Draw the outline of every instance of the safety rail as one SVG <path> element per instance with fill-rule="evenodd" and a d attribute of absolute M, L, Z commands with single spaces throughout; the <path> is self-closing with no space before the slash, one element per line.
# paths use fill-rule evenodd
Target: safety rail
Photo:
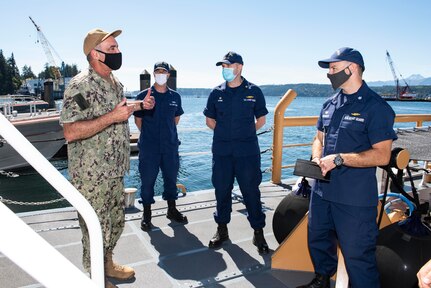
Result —
<path fill-rule="evenodd" d="M 80 215 L 84 218 L 89 231 L 90 240 L 91 272 L 92 280 L 80 270 L 33 230 L 0 201 L 0 229 L 1 233 L 0 242 L 0 252 L 6 256 L 39 282 L 46 287 L 104 287 L 104 262 L 102 233 L 98 218 L 92 207 L 87 201 L 65 177 L 54 167 L 49 162 L 0 112 L 0 135 L 73 206 L 77 209 Z M 40 265 L 41 260 L 48 261 L 55 269 L 55 273 L 50 269 L 46 269 L 46 265 Z"/>
<path fill-rule="evenodd" d="M 293 90 L 289 89 L 278 103 L 276 106 L 274 113 L 274 127 L 272 151 L 272 165 L 271 169 L 272 173 L 271 180 L 274 184 L 281 184 L 281 170 L 287 168 L 291 168 L 295 165 L 288 165 L 282 166 L 282 154 L 283 148 L 288 148 L 304 146 L 311 146 L 312 143 L 283 144 L 283 135 L 285 126 L 286 127 L 315 126 L 317 122 L 318 116 L 295 116 L 285 117 L 284 115 L 287 108 L 296 97 L 297 93 Z M 427 122 L 431 121 L 431 114 L 399 114 L 401 115 L 396 115 L 395 122 L 401 123 L 401 122 L 405 123 L 412 122 L 416 123 L 416 127 L 423 127 L 423 122 Z"/>

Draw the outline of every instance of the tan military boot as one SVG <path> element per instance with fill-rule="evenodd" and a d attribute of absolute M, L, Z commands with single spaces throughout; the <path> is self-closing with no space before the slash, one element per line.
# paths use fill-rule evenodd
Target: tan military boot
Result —
<path fill-rule="evenodd" d="M 108 277 L 114 278 L 120 280 L 126 280 L 132 278 L 135 274 L 135 272 L 133 268 L 127 266 L 123 266 L 113 262 L 112 256 L 112 252 L 108 252 L 105 264 L 105 275 Z"/>
<path fill-rule="evenodd" d="M 115 285 L 111 282 L 106 279 L 105 280 L 105 288 L 117 288 L 119 287 Z"/>

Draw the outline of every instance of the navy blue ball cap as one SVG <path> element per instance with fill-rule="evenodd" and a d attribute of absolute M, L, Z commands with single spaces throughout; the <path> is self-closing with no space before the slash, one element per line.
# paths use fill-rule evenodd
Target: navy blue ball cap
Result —
<path fill-rule="evenodd" d="M 342 47 L 334 52 L 331 56 L 330 58 L 318 61 L 318 65 L 323 68 L 329 68 L 329 63 L 342 61 L 346 61 L 350 62 L 355 63 L 361 66 L 364 71 L 365 69 L 363 58 L 360 52 L 355 49 L 348 47 Z"/>
<path fill-rule="evenodd" d="M 164 62 L 158 62 L 156 63 L 155 63 L 154 67 L 154 71 L 156 71 L 158 69 L 163 69 L 167 71 L 168 72 L 170 72 L 170 68 L 168 63 Z"/>
<path fill-rule="evenodd" d="M 230 51 L 223 57 L 223 60 L 216 63 L 216 66 L 219 66 L 223 64 L 231 64 L 238 63 L 243 65 L 243 61 L 241 55 L 237 54 L 236 52 Z"/>

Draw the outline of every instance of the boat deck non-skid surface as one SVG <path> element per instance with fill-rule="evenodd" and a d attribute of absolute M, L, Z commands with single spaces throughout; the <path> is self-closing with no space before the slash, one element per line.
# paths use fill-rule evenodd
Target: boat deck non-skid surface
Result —
<path fill-rule="evenodd" d="M 230 241 L 217 250 L 208 248 L 208 243 L 216 230 L 213 214 L 216 204 L 213 190 L 189 193 L 177 201 L 177 208 L 188 217 L 189 223 L 184 226 L 166 219 L 166 202 L 160 199 L 153 206 L 153 223 L 155 227 L 151 232 L 144 232 L 140 229 L 141 211 L 142 207 L 137 202 L 134 208 L 127 209 L 125 229 L 114 252 L 114 260 L 122 264 L 126 264 L 136 269 L 136 278 L 125 282 L 111 281 L 120 287 L 290 287 L 294 287 L 308 281 L 314 276 L 310 273 L 271 270 L 271 254 L 279 246 L 272 232 L 272 220 L 274 212 L 280 201 L 291 191 L 281 186 L 264 182 L 261 187 L 263 205 L 266 216 L 265 236 L 271 250 L 268 255 L 260 255 L 252 243 L 253 231 L 246 217 L 246 211 L 240 197 L 234 197 L 231 222 L 228 226 Z M 76 211 L 71 207 L 57 210 L 20 214 L 21 218 L 74 264 L 82 270 L 81 257 L 82 250 L 81 241 L 81 231 L 78 224 Z M 16 287 L 44 287 L 4 256 L 0 254 L 0 288 Z M 56 268 L 45 259 L 33 259 L 54 272 Z M 234 193 L 241 195 L 236 189 Z"/>

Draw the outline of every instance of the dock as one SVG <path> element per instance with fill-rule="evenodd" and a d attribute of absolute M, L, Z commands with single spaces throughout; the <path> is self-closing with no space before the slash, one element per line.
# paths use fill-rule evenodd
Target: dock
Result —
<path fill-rule="evenodd" d="M 136 272 L 136 277 L 126 282 L 110 280 L 119 287 L 269 287 L 295 287 L 311 280 L 315 274 L 306 272 L 271 270 L 271 255 L 278 245 L 272 230 L 272 220 L 274 212 L 281 200 L 290 192 L 289 188 L 295 179 L 282 185 L 277 185 L 270 183 L 262 183 L 261 188 L 263 207 L 266 217 L 265 237 L 270 248 L 270 254 L 260 255 L 252 243 L 253 231 L 246 217 L 246 210 L 239 190 L 235 187 L 233 194 L 232 220 L 228 226 L 230 240 L 217 250 L 208 248 L 208 243 L 217 228 L 213 218 L 216 203 L 213 189 L 188 193 L 185 197 L 180 197 L 177 202 L 178 209 L 188 217 L 189 223 L 185 225 L 172 222 L 166 218 L 167 203 L 158 197 L 153 207 L 153 224 L 155 228 L 149 232 L 145 232 L 140 229 L 142 205 L 136 201 L 134 207 L 126 209 L 126 222 L 125 229 L 114 251 L 114 260 L 121 264 L 133 267 Z M 84 271 L 81 261 L 82 252 L 81 235 L 75 208 L 61 208 L 61 209 L 38 211 L 18 214 L 20 218 L 33 228 L 41 236 L 80 269 Z M 0 283 L 2 288 L 26 287 L 28 288 L 44 287 L 0 253 Z M 55 268 L 42 259 L 34 259 L 47 268 L 55 272 Z"/>

